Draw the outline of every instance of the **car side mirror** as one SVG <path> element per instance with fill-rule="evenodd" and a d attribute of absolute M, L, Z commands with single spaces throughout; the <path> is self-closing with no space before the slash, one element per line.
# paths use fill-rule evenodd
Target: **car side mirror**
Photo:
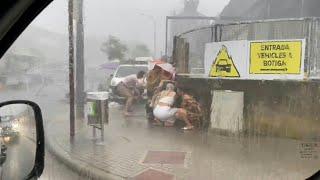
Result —
<path fill-rule="evenodd" d="M 0 103 L 0 179 L 6 180 L 13 179 L 30 179 L 40 177 L 44 168 L 44 133 L 42 116 L 40 107 L 35 102 L 18 100 L 19 101 L 11 101 Z"/>
<path fill-rule="evenodd" d="M 112 74 L 110 74 L 110 78 L 113 78 L 115 76 Z"/>
<path fill-rule="evenodd" d="M 1 145 L 0 154 L 0 166 L 2 166 L 2 163 L 3 165 L 6 160 L 7 155 L 6 154 L 7 147 L 3 144 Z"/>

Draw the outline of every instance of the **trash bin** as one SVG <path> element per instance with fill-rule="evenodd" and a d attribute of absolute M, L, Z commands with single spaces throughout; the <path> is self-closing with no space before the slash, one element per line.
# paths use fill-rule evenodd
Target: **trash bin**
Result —
<path fill-rule="evenodd" d="M 88 92 L 87 95 L 87 111 L 88 125 L 102 126 L 103 124 L 107 124 L 109 119 L 108 102 L 109 93 L 107 92 Z"/>
<path fill-rule="evenodd" d="M 93 130 L 93 139 L 96 139 L 96 129 L 99 129 L 101 132 L 101 140 L 99 143 L 97 140 L 96 144 L 100 145 L 104 145 L 104 124 L 107 124 L 109 119 L 109 112 L 108 103 L 109 93 L 107 92 L 88 92 L 87 95 L 87 109 L 86 113 L 87 115 L 88 125 L 92 126 Z"/>

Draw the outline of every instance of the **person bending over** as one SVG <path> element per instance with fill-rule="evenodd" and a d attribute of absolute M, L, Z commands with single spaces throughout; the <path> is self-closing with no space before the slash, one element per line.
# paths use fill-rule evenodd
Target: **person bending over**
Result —
<path fill-rule="evenodd" d="M 117 91 L 119 94 L 120 95 L 125 97 L 126 99 L 126 103 L 124 109 L 124 115 L 129 116 L 131 115 L 130 110 L 131 112 L 132 108 L 133 101 L 139 97 L 139 93 L 138 88 L 143 80 L 145 73 L 144 71 L 140 71 L 136 74 L 134 74 L 126 76 L 118 85 L 117 87 Z"/>

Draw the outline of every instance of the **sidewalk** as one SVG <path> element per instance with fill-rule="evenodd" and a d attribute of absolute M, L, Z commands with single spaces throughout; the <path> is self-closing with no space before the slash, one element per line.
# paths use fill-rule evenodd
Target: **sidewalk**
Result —
<path fill-rule="evenodd" d="M 315 158 L 309 159 L 305 159 L 301 158 L 300 150 L 301 142 L 292 140 L 265 138 L 227 137 L 195 131 L 189 132 L 184 132 L 176 128 L 153 127 L 149 126 L 145 117 L 143 107 L 139 107 L 135 112 L 136 116 L 129 118 L 125 118 L 121 115 L 121 111 L 116 108 L 110 108 L 110 123 L 105 126 L 105 146 L 96 145 L 92 138 L 92 129 L 84 123 L 78 123 L 75 139 L 71 142 L 69 138 L 69 120 L 57 116 L 55 120 L 47 123 L 46 141 L 48 149 L 69 167 L 80 173 L 84 177 L 90 177 L 93 179 L 139 179 L 164 180 L 175 179 L 180 180 L 241 179 L 304 179 L 317 171 L 320 167 L 320 160 Z"/>

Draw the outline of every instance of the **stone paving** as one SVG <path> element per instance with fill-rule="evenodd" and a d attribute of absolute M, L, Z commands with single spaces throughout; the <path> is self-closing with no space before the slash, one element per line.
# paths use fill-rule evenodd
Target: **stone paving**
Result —
<path fill-rule="evenodd" d="M 199 179 L 203 180 L 216 179 L 304 179 L 318 170 L 320 162 L 318 158 L 301 159 L 300 148 L 302 142 L 293 140 L 256 137 L 249 138 L 245 137 L 225 137 L 210 133 L 205 133 L 198 131 L 184 132 L 176 128 L 153 127 L 148 124 L 144 114 L 143 108 L 139 107 L 135 112 L 136 116 L 129 118 L 125 118 L 121 115 L 121 111 L 116 108 L 110 108 L 110 123 L 105 126 L 105 138 L 104 145 L 97 145 L 95 140 L 92 137 L 92 129 L 83 122 L 77 122 L 78 126 L 75 139 L 71 142 L 68 135 L 69 126 L 68 121 L 62 118 L 57 115 L 56 120 L 47 123 L 47 141 L 52 148 L 57 147 L 61 148 L 65 151 L 65 155 L 85 163 L 88 167 L 109 173 L 123 179 L 151 179 L 165 179 L 188 180 Z"/>

